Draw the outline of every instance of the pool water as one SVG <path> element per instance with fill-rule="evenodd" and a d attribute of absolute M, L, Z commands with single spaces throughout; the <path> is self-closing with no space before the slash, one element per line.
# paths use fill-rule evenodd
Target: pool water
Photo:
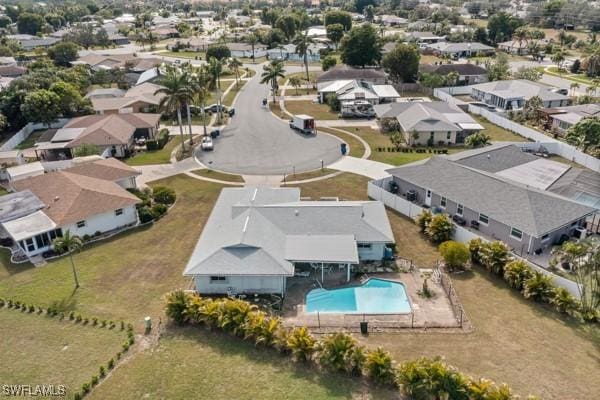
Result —
<path fill-rule="evenodd" d="M 380 314 L 411 313 L 411 306 L 404 285 L 398 282 L 375 278 L 371 278 L 360 286 L 356 286 L 330 290 L 319 288 L 311 290 L 306 297 L 306 312 L 335 313 Z"/>

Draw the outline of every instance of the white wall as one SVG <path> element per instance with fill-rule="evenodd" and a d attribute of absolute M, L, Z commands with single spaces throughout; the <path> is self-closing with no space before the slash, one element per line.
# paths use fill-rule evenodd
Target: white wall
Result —
<path fill-rule="evenodd" d="M 364 261 L 380 261 L 384 258 L 385 244 L 383 243 L 371 243 L 371 249 L 365 248 L 358 248 L 358 252 L 359 260 Z"/>
<path fill-rule="evenodd" d="M 236 293 L 272 293 L 283 294 L 285 291 L 285 283 L 286 277 L 282 276 L 227 276 L 225 281 L 213 282 L 210 281 L 210 276 L 195 276 L 194 278 L 196 289 L 200 294 L 222 294 L 226 293 L 230 290 Z"/>
<path fill-rule="evenodd" d="M 31 133 L 36 130 L 45 129 L 48 127 L 41 123 L 32 123 L 30 122 L 8 140 L 0 146 L 0 151 L 7 151 L 12 150 L 18 145 L 29 137 Z M 50 125 L 51 128 L 62 128 L 70 119 L 60 119 L 55 123 Z"/>
<path fill-rule="evenodd" d="M 66 225 L 61 227 L 64 233 L 69 230 L 72 235 L 76 235 L 81 237 L 87 234 L 91 236 L 98 231 L 102 232 L 107 232 L 118 228 L 137 223 L 137 213 L 135 205 L 132 205 L 127 207 L 123 208 L 123 214 L 119 216 L 116 215 L 114 210 L 101 214 L 96 215 L 85 219 L 86 224 L 83 228 L 78 228 L 76 223 Z"/>

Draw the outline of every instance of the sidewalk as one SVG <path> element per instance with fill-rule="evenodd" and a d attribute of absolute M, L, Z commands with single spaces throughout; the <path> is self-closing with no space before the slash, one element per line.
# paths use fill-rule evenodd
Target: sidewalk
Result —
<path fill-rule="evenodd" d="M 391 165 L 366 159 L 346 156 L 326 167 L 329 168 L 365 176 L 374 179 L 380 179 L 389 176 L 386 170 L 394 167 Z"/>

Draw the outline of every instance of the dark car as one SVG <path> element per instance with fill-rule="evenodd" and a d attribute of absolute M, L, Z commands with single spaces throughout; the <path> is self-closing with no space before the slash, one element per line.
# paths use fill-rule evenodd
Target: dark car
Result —
<path fill-rule="evenodd" d="M 227 112 L 227 107 L 223 105 L 220 105 L 215 103 L 208 106 L 204 108 L 205 112 L 207 112 L 216 113 L 221 111 L 223 112 Z"/>

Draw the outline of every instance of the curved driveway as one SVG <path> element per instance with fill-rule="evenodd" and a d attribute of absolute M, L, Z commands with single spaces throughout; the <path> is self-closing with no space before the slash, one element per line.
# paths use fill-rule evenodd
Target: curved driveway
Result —
<path fill-rule="evenodd" d="M 258 72 L 244 87 L 235 102 L 236 114 L 214 142 L 216 148 L 211 152 L 204 152 L 198 149 L 196 153 L 197 159 L 208 167 L 227 172 L 246 175 L 280 175 L 293 173 L 294 168 L 297 173 L 321 168 L 321 159 L 326 167 L 341 157 L 340 148 L 341 141 L 335 137 L 325 134 L 305 136 L 291 129 L 288 124 L 272 115 L 268 109 L 262 107 L 262 100 L 267 92 L 266 85 L 259 84 L 262 66 L 249 66 Z"/>

